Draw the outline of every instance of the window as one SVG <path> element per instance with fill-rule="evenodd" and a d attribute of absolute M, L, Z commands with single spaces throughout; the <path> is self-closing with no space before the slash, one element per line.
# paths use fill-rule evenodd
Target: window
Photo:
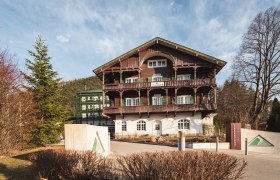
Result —
<path fill-rule="evenodd" d="M 82 110 L 86 110 L 86 105 L 82 105 Z"/>
<path fill-rule="evenodd" d="M 82 113 L 82 118 L 86 118 L 86 113 Z"/>
<path fill-rule="evenodd" d="M 126 98 L 126 106 L 138 106 L 139 104 L 139 98 Z"/>
<path fill-rule="evenodd" d="M 125 79 L 125 83 L 135 83 L 139 80 L 138 79 L 137 77 L 132 77 L 134 78 L 127 78 Z"/>
<path fill-rule="evenodd" d="M 146 122 L 142 120 L 141 119 L 138 123 L 137 121 L 137 130 L 140 131 L 146 131 Z"/>
<path fill-rule="evenodd" d="M 126 131 L 127 129 L 127 125 L 126 121 L 122 121 L 122 131 Z"/>
<path fill-rule="evenodd" d="M 99 99 L 98 96 L 93 96 L 93 100 L 96 101 Z"/>
<path fill-rule="evenodd" d="M 182 119 L 178 121 L 178 129 L 190 129 L 190 121 L 186 119 Z"/>
<path fill-rule="evenodd" d="M 152 77 L 152 81 L 154 82 L 158 82 L 162 81 L 162 75 L 160 74 L 154 74 Z"/>
<path fill-rule="evenodd" d="M 94 117 L 98 117 L 99 115 L 99 113 L 94 113 Z"/>
<path fill-rule="evenodd" d="M 192 104 L 191 97 L 191 95 L 184 95 L 180 96 L 177 96 L 177 104 Z"/>
<path fill-rule="evenodd" d="M 95 104 L 94 106 L 94 110 L 99 110 L 100 108 L 98 104 Z"/>
<path fill-rule="evenodd" d="M 156 60 L 148 60 L 148 68 L 153 68 L 166 67 L 166 59 L 160 59 Z"/>
<path fill-rule="evenodd" d="M 93 113 L 88 113 L 88 117 L 93 117 Z"/>
<path fill-rule="evenodd" d="M 162 101 L 163 97 L 159 94 L 155 94 L 153 98 L 152 96 L 152 105 L 162 105 L 163 104 Z"/>
<path fill-rule="evenodd" d="M 190 79 L 191 75 L 189 74 L 185 74 L 181 75 L 177 75 L 177 80 L 190 80 L 191 78 Z"/>
<path fill-rule="evenodd" d="M 92 109 L 93 107 L 93 105 L 88 105 L 88 109 Z"/>
<path fill-rule="evenodd" d="M 92 100 L 92 97 L 90 96 L 87 97 L 88 100 Z"/>
<path fill-rule="evenodd" d="M 83 103 L 84 102 L 86 101 L 86 97 L 82 97 L 81 99 Z"/>
<path fill-rule="evenodd" d="M 160 124 L 155 124 L 155 130 L 160 130 Z"/>

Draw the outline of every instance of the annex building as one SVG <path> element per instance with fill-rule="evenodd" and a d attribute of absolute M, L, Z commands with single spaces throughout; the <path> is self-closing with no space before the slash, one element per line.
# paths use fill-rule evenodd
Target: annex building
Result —
<path fill-rule="evenodd" d="M 225 66 L 226 62 L 216 58 L 161 38 L 157 37 L 149 41 L 122 55 L 93 70 L 96 75 L 103 81 L 102 93 L 102 97 L 108 97 L 110 102 L 110 106 L 104 106 L 108 103 L 106 98 L 102 98 L 103 110 L 103 114 L 112 118 L 115 123 L 115 131 L 116 135 L 125 135 L 146 134 L 159 136 L 166 134 L 177 134 L 179 130 L 191 134 L 200 134 L 211 133 L 213 129 L 213 118 L 217 109 L 216 100 L 216 74 Z"/>
<path fill-rule="evenodd" d="M 86 124 L 102 126 L 108 126 L 109 130 L 114 129 L 114 125 L 113 121 L 109 118 L 102 115 L 103 104 L 102 103 L 102 90 L 100 89 L 95 89 L 97 90 L 93 90 L 81 91 L 76 93 L 76 123 L 79 124 Z M 104 103 L 105 102 L 104 106 L 110 107 L 110 102 L 108 96 L 107 97 L 106 95 Z"/>

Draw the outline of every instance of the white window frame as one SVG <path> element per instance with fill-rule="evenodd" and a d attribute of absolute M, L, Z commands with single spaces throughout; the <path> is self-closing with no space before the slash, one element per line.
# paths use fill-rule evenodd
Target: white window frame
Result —
<path fill-rule="evenodd" d="M 93 117 L 93 113 L 89 112 L 91 113 L 88 113 L 88 117 Z"/>
<path fill-rule="evenodd" d="M 162 82 L 163 80 L 163 78 L 161 74 L 154 74 L 152 77 L 152 82 Z"/>
<path fill-rule="evenodd" d="M 93 109 L 93 105 L 91 104 L 89 104 L 88 107 L 88 109 Z"/>
<path fill-rule="evenodd" d="M 186 119 L 182 119 L 178 121 L 178 130 L 190 130 L 190 120 Z"/>
<path fill-rule="evenodd" d="M 126 121 L 122 121 L 122 131 L 127 131 L 127 122 Z"/>
<path fill-rule="evenodd" d="M 81 97 L 81 101 L 84 102 L 86 102 L 86 97 Z"/>
<path fill-rule="evenodd" d="M 87 117 L 86 113 L 82 113 L 82 117 L 83 119 Z"/>
<path fill-rule="evenodd" d="M 139 98 L 125 98 L 126 102 L 126 106 L 139 106 Z"/>
<path fill-rule="evenodd" d="M 136 77 L 132 77 L 130 78 L 125 78 L 125 83 L 137 83 L 138 82 L 138 78 Z"/>
<path fill-rule="evenodd" d="M 137 122 L 137 131 L 146 131 L 146 122 L 143 120 L 141 120 Z"/>
<path fill-rule="evenodd" d="M 98 101 L 99 99 L 99 97 L 97 96 L 93 96 L 93 101 Z"/>
<path fill-rule="evenodd" d="M 94 118 L 95 117 L 98 117 L 100 115 L 98 114 L 100 113 L 97 112 L 93 113 Z"/>
<path fill-rule="evenodd" d="M 182 80 L 190 80 L 191 78 L 191 74 L 180 74 L 182 75 L 177 75 L 177 80 L 181 81 Z"/>
<path fill-rule="evenodd" d="M 177 104 L 192 104 L 191 101 L 191 95 L 180 95 L 182 96 L 177 96 L 177 102 L 176 100 Z"/>
<path fill-rule="evenodd" d="M 82 110 L 86 110 L 86 105 L 82 105 Z"/>
<path fill-rule="evenodd" d="M 99 110 L 100 108 L 99 104 L 96 104 L 92 107 L 94 107 L 94 110 Z"/>
<path fill-rule="evenodd" d="M 167 67 L 167 60 L 165 59 L 158 59 L 156 60 L 148 60 L 148 68 L 154 68 Z"/>
<path fill-rule="evenodd" d="M 163 105 L 163 97 L 159 94 L 160 95 L 156 94 L 152 97 L 152 105 Z"/>

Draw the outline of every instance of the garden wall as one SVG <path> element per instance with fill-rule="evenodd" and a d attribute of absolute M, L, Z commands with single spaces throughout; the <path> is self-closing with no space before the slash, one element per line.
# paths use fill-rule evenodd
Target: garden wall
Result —
<path fill-rule="evenodd" d="M 90 151 L 106 156 L 110 153 L 110 140 L 108 131 L 108 127 L 98 126 L 83 124 L 67 124 L 64 126 L 65 130 L 65 149 L 67 150 L 86 151 Z"/>

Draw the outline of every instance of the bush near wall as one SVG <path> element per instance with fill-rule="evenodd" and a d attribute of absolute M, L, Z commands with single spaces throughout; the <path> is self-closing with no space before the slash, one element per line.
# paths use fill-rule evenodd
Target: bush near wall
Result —
<path fill-rule="evenodd" d="M 60 150 L 49 150 L 34 154 L 31 158 L 39 178 L 40 177 L 51 179 L 107 179 L 148 180 L 152 179 L 173 180 L 180 180 L 184 179 L 197 180 L 232 180 L 241 179 L 247 163 L 244 159 L 239 159 L 236 157 L 223 154 L 218 154 L 213 152 L 201 151 L 175 151 L 165 152 L 145 153 L 133 154 L 112 159 L 104 158 L 97 156 L 90 152 L 80 152 Z"/>

